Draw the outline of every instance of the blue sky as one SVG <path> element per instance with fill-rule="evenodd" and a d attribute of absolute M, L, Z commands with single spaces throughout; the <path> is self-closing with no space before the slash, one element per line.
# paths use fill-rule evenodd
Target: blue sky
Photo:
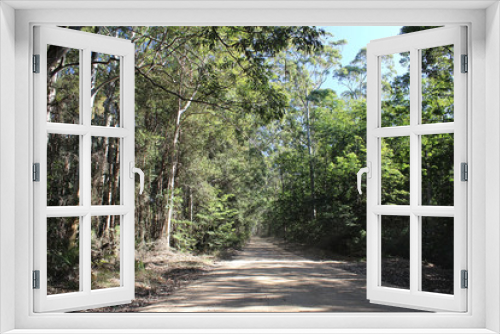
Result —
<path fill-rule="evenodd" d="M 395 36 L 399 34 L 401 26 L 332 26 L 328 27 L 320 27 L 333 34 L 333 40 L 338 40 L 343 39 L 347 40 L 347 44 L 342 48 L 342 64 L 347 65 L 352 61 L 359 50 L 367 45 L 371 40 L 388 37 Z M 323 84 L 322 88 L 330 88 L 336 91 L 339 95 L 344 89 L 343 87 L 338 85 L 336 80 L 335 80 L 330 76 L 327 81 Z"/>

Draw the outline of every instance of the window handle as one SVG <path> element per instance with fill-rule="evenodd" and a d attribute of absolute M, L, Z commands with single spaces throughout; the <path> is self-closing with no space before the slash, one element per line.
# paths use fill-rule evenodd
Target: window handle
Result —
<path fill-rule="evenodd" d="M 371 162 L 367 162 L 367 167 L 361 168 L 357 173 L 357 187 L 359 194 L 362 194 L 361 186 L 362 176 L 363 173 L 367 173 L 367 178 L 371 178 Z"/>
<path fill-rule="evenodd" d="M 134 167 L 134 163 L 132 160 L 129 164 L 129 175 L 131 179 L 134 179 L 135 175 L 135 173 L 139 174 L 140 178 L 140 190 L 139 194 L 142 194 L 144 189 L 144 173 L 141 169 Z"/>

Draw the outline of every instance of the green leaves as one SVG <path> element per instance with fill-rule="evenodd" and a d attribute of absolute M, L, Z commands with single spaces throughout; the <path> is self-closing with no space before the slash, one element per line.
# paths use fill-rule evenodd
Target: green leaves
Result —
<path fill-rule="evenodd" d="M 316 27 L 285 27 L 240 26 L 230 27 L 85 27 L 100 33 L 132 39 L 136 45 L 136 164 L 146 172 L 146 195 L 137 200 L 137 240 L 158 240 L 164 233 L 170 173 L 173 163 L 178 162 L 174 183 L 173 244 L 175 248 L 199 252 L 212 252 L 241 245 L 253 230 L 266 231 L 295 240 L 323 246 L 342 253 L 364 255 L 366 201 L 355 190 L 356 172 L 366 164 L 366 49 L 361 49 L 348 65 L 341 66 L 341 47 L 347 41 L 335 40 Z M 446 47 L 422 51 L 422 111 L 423 123 L 453 121 L 453 81 L 451 49 Z M 401 125 L 408 121 L 409 99 L 409 54 L 402 54 L 383 58 L 382 92 L 383 126 Z M 383 200 L 391 204 L 403 203 L 408 199 L 409 147 L 404 139 L 385 141 L 382 145 Z M 426 156 L 422 156 L 424 188 L 427 203 L 449 203 L 450 196 L 437 193 L 441 189 L 448 189 L 453 175 L 439 173 L 449 170 L 450 156 L 447 150 L 452 138 L 422 138 Z M 342 97 L 322 84 L 331 75 L 348 90 Z M 178 144 L 173 144 L 176 127 L 179 134 Z"/>
<path fill-rule="evenodd" d="M 409 194 L 410 188 L 409 184 L 410 172 L 410 142 L 409 137 L 396 137 L 392 138 L 382 138 L 381 143 L 381 164 L 382 186 L 382 205 L 409 205 Z"/>

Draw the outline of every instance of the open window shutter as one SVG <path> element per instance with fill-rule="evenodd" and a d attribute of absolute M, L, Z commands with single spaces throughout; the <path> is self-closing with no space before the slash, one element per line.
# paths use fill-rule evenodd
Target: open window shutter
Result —
<path fill-rule="evenodd" d="M 368 76 L 367 97 L 367 160 L 371 174 L 367 181 L 367 299 L 375 303 L 426 310 L 466 311 L 467 291 L 464 278 L 467 268 L 467 182 L 461 178 L 461 165 L 467 162 L 466 112 L 467 108 L 467 65 L 466 28 L 458 26 L 432 29 L 373 41 L 367 45 Z M 438 275 L 449 275 L 448 281 L 441 284 L 433 282 L 434 268 L 440 268 Z M 394 178 L 407 179 L 403 189 L 394 189 L 391 182 Z M 450 159 L 439 158 L 439 154 Z"/>
<path fill-rule="evenodd" d="M 67 29 L 41 26 L 34 29 L 33 87 L 34 95 L 34 178 L 34 312 L 61 312 L 128 303 L 134 298 L 134 151 L 134 44 L 124 39 L 108 37 Z M 100 275 L 105 269 L 107 277 Z"/>

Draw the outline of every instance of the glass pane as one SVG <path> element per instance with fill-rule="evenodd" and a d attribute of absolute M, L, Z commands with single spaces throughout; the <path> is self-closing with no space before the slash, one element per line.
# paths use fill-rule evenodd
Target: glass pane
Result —
<path fill-rule="evenodd" d="M 449 294 L 454 294 L 453 280 L 454 258 L 454 219 L 449 217 L 422 217 L 422 291 Z"/>
<path fill-rule="evenodd" d="M 94 125 L 110 127 L 120 127 L 120 57 L 100 53 L 92 52 L 92 73 L 91 104 L 92 116 L 91 124 Z"/>
<path fill-rule="evenodd" d="M 382 250 L 381 273 L 381 286 L 408 289 L 410 286 L 410 224 L 410 217 L 406 216 L 382 216 L 381 223 Z"/>
<path fill-rule="evenodd" d="M 61 218 L 47 218 L 47 295 L 58 294 L 79 291 L 79 235 L 80 217 L 65 217 Z"/>
<path fill-rule="evenodd" d="M 80 81 L 79 72 L 80 50 L 51 45 L 48 45 L 47 50 L 47 122 L 79 124 L 80 120 L 79 106 L 80 102 Z"/>
<path fill-rule="evenodd" d="M 120 205 L 120 138 L 102 137 L 92 137 L 92 154 L 91 159 L 92 163 L 91 168 L 92 181 L 91 200 L 92 205 Z"/>
<path fill-rule="evenodd" d="M 422 205 L 454 206 L 454 134 L 438 134 L 436 135 L 426 135 L 421 137 L 422 147 Z"/>
<path fill-rule="evenodd" d="M 93 290 L 114 287 L 120 287 L 120 216 L 91 216 L 92 249 L 91 253 L 92 269 L 92 280 L 91 285 Z"/>
<path fill-rule="evenodd" d="M 381 66 L 381 117 L 382 127 L 386 127 L 410 125 L 410 52 L 399 53 L 399 54 L 380 56 Z"/>
<path fill-rule="evenodd" d="M 79 183 L 79 136 L 74 135 L 48 134 L 47 139 L 47 206 L 66 206 L 79 205 L 80 190 Z"/>
<path fill-rule="evenodd" d="M 390 138 L 381 138 L 381 197 L 383 205 L 409 205 L 410 191 L 409 181 L 410 173 L 410 169 L 409 165 L 410 161 L 410 141 L 409 137 L 390 137 Z"/>
<path fill-rule="evenodd" d="M 421 50 L 422 82 L 422 124 L 452 122 L 454 121 L 454 54 L 453 45 L 444 46 Z"/>

